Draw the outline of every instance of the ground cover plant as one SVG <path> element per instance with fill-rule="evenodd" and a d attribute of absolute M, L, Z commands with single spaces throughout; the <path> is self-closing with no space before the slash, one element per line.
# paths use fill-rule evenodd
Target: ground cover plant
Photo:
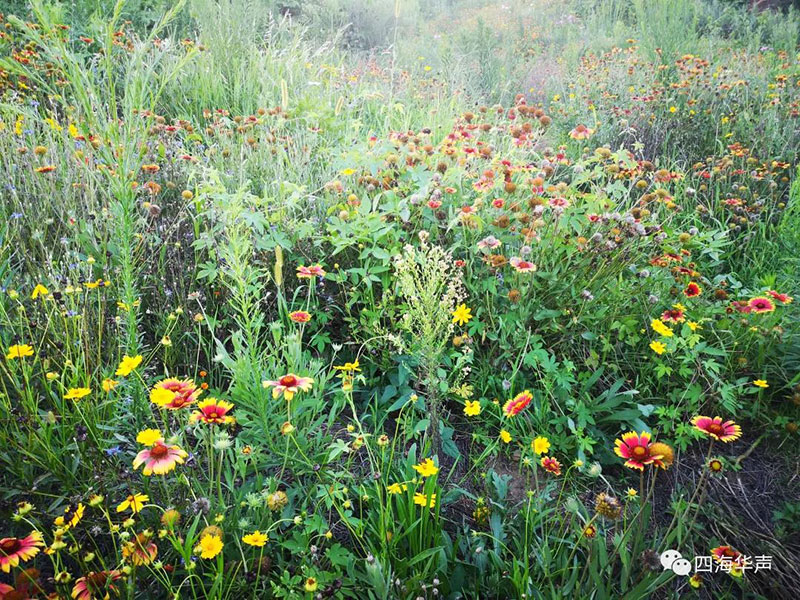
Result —
<path fill-rule="evenodd" d="M 58 3 L 2 3 L 0 25 L 0 496 L 0 598 L 467 598 L 791 598 L 799 581 L 800 331 L 798 311 L 800 96 L 800 16 L 790 8 L 697 0 L 363 2 L 214 0 Z"/>

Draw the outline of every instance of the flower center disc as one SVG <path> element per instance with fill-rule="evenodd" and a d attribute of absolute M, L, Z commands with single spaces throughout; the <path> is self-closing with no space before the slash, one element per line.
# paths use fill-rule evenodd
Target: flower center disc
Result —
<path fill-rule="evenodd" d="M 15 538 L 11 538 L 2 542 L 0 545 L 0 553 L 7 556 L 13 554 L 21 548 L 21 544 L 19 540 Z"/>
<path fill-rule="evenodd" d="M 151 449 L 150 453 L 151 457 L 158 458 L 162 458 L 167 455 L 168 449 L 165 445 L 161 444 L 157 444 Z"/>

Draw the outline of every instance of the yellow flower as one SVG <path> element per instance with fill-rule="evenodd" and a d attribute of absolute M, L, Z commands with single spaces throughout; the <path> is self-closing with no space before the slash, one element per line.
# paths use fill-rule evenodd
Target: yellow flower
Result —
<path fill-rule="evenodd" d="M 476 400 L 477 401 L 471 401 L 467 400 L 465 404 L 463 411 L 465 415 L 470 416 L 476 416 L 480 414 L 481 410 L 480 402 Z"/>
<path fill-rule="evenodd" d="M 474 389 L 473 386 L 466 383 L 457 387 L 452 390 L 454 394 L 466 400 L 472 397 L 474 393 Z"/>
<path fill-rule="evenodd" d="M 195 548 L 195 552 L 198 552 L 203 559 L 211 559 L 217 556 L 221 551 L 223 547 L 223 543 L 219 536 L 207 534 L 201 538 L 199 545 Z"/>
<path fill-rule="evenodd" d="M 651 321 L 651 328 L 659 334 L 665 337 L 673 337 L 673 331 L 660 320 L 655 319 Z"/>
<path fill-rule="evenodd" d="M 156 387 L 151 390 L 150 397 L 151 402 L 159 406 L 164 406 L 172 402 L 176 395 L 176 392 L 170 390 L 163 387 Z"/>
<path fill-rule="evenodd" d="M 540 436 L 534 439 L 531 445 L 534 451 L 538 455 L 547 454 L 550 448 L 550 444 L 549 440 L 545 437 Z"/>
<path fill-rule="evenodd" d="M 40 296 L 45 296 L 49 294 L 48 289 L 41 284 L 37 284 L 34 289 L 31 296 L 32 299 L 36 299 Z"/>
<path fill-rule="evenodd" d="M 110 378 L 105 378 L 102 382 L 102 387 L 105 392 L 109 392 L 117 386 L 119 382 Z"/>
<path fill-rule="evenodd" d="M 116 512 L 120 513 L 130 508 L 131 512 L 135 514 L 141 511 L 145 504 L 145 503 L 149 501 L 149 496 L 142 494 L 137 493 L 130 495 L 116 507 Z"/>
<path fill-rule="evenodd" d="M 426 495 L 422 493 L 416 493 L 414 496 L 414 503 L 421 506 L 425 507 L 434 508 L 436 501 L 436 494 L 431 494 L 430 500 Z"/>
<path fill-rule="evenodd" d="M 78 400 L 88 395 L 92 392 L 90 388 L 70 388 L 67 393 L 62 398 L 66 399 Z"/>
<path fill-rule="evenodd" d="M 650 348 L 659 355 L 663 354 L 666 350 L 666 346 L 662 343 L 657 341 L 652 341 L 649 345 Z"/>
<path fill-rule="evenodd" d="M 691 330 L 691 331 L 695 331 L 699 329 L 702 329 L 702 326 L 697 322 L 693 321 L 689 321 L 688 320 L 687 325 Z"/>
<path fill-rule="evenodd" d="M 15 516 L 23 517 L 29 514 L 33 510 L 34 506 L 30 502 L 24 501 L 17 504 L 17 511 L 15 512 Z"/>
<path fill-rule="evenodd" d="M 146 429 L 139 432 L 136 438 L 136 441 L 141 444 L 147 446 L 151 446 L 157 441 L 162 439 L 163 437 L 161 433 L 158 429 Z"/>
<path fill-rule="evenodd" d="M 503 442 L 507 444 L 511 441 L 512 437 L 510 433 L 509 432 L 505 430 L 501 430 L 500 433 L 500 438 Z"/>
<path fill-rule="evenodd" d="M 132 357 L 125 355 L 119 365 L 117 370 L 116 370 L 115 374 L 119 376 L 127 376 L 141 364 L 143 356 L 139 355 Z"/>
<path fill-rule="evenodd" d="M 310 593 L 315 591 L 318 589 L 318 585 L 317 580 L 313 577 L 309 577 L 305 579 L 304 587 L 305 591 Z"/>
<path fill-rule="evenodd" d="M 431 458 L 424 459 L 424 461 L 417 465 L 412 466 L 421 476 L 426 477 L 434 475 L 438 473 L 439 469 L 435 465 Z"/>
<path fill-rule="evenodd" d="M 8 348 L 8 352 L 6 355 L 6 360 L 19 359 L 31 356 L 34 354 L 33 348 L 30 345 L 24 344 L 22 345 L 13 345 Z"/>
<path fill-rule="evenodd" d="M 761 379 L 757 379 L 752 382 L 753 384 L 754 385 L 760 388 L 768 388 L 769 386 L 766 380 Z"/>
<path fill-rule="evenodd" d="M 628 488 L 626 493 L 629 499 L 630 497 L 631 499 L 636 497 L 638 493 L 636 489 L 632 488 Z"/>
<path fill-rule="evenodd" d="M 257 530 L 251 534 L 246 535 L 242 537 L 242 541 L 246 544 L 257 547 L 263 547 L 268 540 L 268 536 L 258 530 Z"/>
<path fill-rule="evenodd" d="M 387 487 L 387 492 L 391 494 L 398 494 L 403 492 L 407 490 L 407 484 L 393 483 Z"/>
<path fill-rule="evenodd" d="M 460 304 L 452 313 L 453 319 L 453 323 L 456 323 L 460 325 L 463 325 L 469 322 L 472 318 L 471 309 L 464 304 Z"/>
<path fill-rule="evenodd" d="M 343 365 L 336 366 L 332 367 L 337 370 L 348 372 L 356 372 L 361 370 L 360 368 L 358 359 L 354 360 L 356 361 L 351 362 L 347 362 Z"/>

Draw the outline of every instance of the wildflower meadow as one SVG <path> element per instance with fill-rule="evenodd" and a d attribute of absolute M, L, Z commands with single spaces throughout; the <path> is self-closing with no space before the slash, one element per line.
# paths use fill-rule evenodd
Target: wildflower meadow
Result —
<path fill-rule="evenodd" d="M 791 1 L 678 0 L 0 0 L 0 599 L 374 599 L 796 599 L 800 586 L 800 13 Z"/>

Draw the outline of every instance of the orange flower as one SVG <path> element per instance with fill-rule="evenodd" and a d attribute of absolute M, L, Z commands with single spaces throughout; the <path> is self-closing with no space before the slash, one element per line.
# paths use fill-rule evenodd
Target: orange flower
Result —
<path fill-rule="evenodd" d="M 301 323 L 305 323 L 310 321 L 312 316 L 310 313 L 300 310 L 302 311 L 296 311 L 289 313 L 289 318 L 294 322 Z"/>

